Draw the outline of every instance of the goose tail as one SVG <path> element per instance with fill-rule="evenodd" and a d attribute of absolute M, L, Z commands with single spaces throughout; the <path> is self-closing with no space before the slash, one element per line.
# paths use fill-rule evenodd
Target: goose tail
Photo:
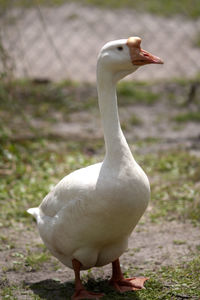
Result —
<path fill-rule="evenodd" d="M 39 207 L 33 207 L 35 208 L 30 208 L 26 211 L 30 214 L 33 215 L 36 219 L 37 221 L 40 214 Z"/>

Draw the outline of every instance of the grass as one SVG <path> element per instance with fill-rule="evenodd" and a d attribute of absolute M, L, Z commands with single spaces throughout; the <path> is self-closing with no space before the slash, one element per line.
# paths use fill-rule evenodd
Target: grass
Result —
<path fill-rule="evenodd" d="M 156 299 L 177 299 L 181 298 L 182 299 L 186 298 L 191 299 L 198 299 L 200 296 L 200 291 L 198 283 L 200 272 L 199 274 L 200 260 L 200 256 L 199 256 L 193 260 L 189 262 L 185 262 L 185 264 L 179 265 L 175 267 L 171 266 L 172 267 L 163 267 L 157 272 L 156 277 L 154 272 L 154 275 L 152 279 L 148 284 L 147 289 L 150 292 L 148 293 L 145 291 L 141 293 L 141 299 L 147 300 Z M 151 272 L 149 275 L 151 276 Z"/>
<path fill-rule="evenodd" d="M 200 122 L 200 111 L 194 111 L 196 112 L 189 111 L 191 112 L 181 113 L 179 114 L 174 117 L 174 120 L 179 123 L 192 122 L 190 121 L 195 122 Z"/>
<path fill-rule="evenodd" d="M 57 121 L 55 114 L 59 114 L 59 119 L 66 121 L 73 112 L 98 110 L 96 90 L 93 86 L 68 82 L 53 84 L 39 85 L 29 81 L 18 81 L 8 85 L 0 84 L 0 136 L 1 140 L 0 151 L 0 199 L 1 203 L 0 220 L 1 226 L 12 226 L 14 222 L 30 222 L 30 218 L 26 212 L 27 208 L 37 205 L 50 189 L 66 174 L 78 168 L 83 167 L 101 160 L 104 152 L 103 141 L 98 140 L 89 142 L 80 140 L 75 142 L 60 140 L 57 136 L 52 136 L 33 128 L 29 120 L 35 119 L 50 124 L 53 118 Z M 200 208 L 198 184 L 200 177 L 200 159 L 180 149 L 171 151 L 144 155 L 136 157 L 151 177 L 159 179 L 152 184 L 152 199 L 153 209 L 150 215 L 151 220 L 157 222 L 163 218 L 170 219 L 178 218 L 182 219 L 187 218 L 199 223 Z M 160 93 L 156 94 L 151 91 L 153 86 L 144 82 L 140 83 L 123 82 L 118 86 L 119 106 L 134 105 L 141 102 L 145 105 L 151 105 L 160 100 Z M 151 138 L 138 142 L 138 147 L 146 147 L 161 141 Z M 132 126 L 138 126 L 142 125 L 142 120 L 133 114 L 127 122 Z M 185 81 L 183 85 L 178 85 L 178 89 L 185 86 Z"/>
<path fill-rule="evenodd" d="M 54 279 L 33 284 L 20 282 L 20 284 L 16 284 L 7 279 L 12 274 L 18 276 L 25 273 L 38 272 L 43 270 L 55 272 L 59 267 L 44 246 L 33 240 L 26 241 L 23 250 L 18 243 L 18 236 L 22 235 L 25 227 L 27 236 L 33 232 L 34 224 L 33 218 L 25 212 L 27 208 L 38 205 L 51 188 L 64 176 L 74 170 L 102 160 L 104 149 L 103 140 L 83 140 L 71 141 L 45 135 L 39 130 L 31 128 L 30 119 L 44 120 L 50 125 L 57 112 L 62 120 L 66 120 L 73 112 L 84 111 L 90 112 L 97 108 L 96 89 L 91 86 L 80 85 L 70 82 L 57 84 L 37 85 L 27 81 L 13 83 L 11 87 L 0 85 L 1 142 L 0 147 L 0 229 L 0 254 L 9 253 L 9 260 L 3 267 L 1 271 L 0 285 L 1 289 L 0 294 L 1 299 L 21 299 L 25 298 L 37 300 L 44 299 L 70 299 L 74 287 L 72 283 L 62 283 Z M 200 158 L 180 148 L 166 151 L 157 151 L 153 153 L 135 153 L 136 159 L 148 175 L 152 184 L 152 198 L 151 203 L 152 209 L 147 212 L 145 221 L 159 224 L 165 221 L 169 222 L 173 220 L 184 222 L 189 220 L 198 227 L 200 222 L 200 192 L 199 188 L 200 176 Z M 147 271 L 145 275 L 151 278 L 146 284 L 147 289 L 139 292 L 129 293 L 123 295 L 113 292 L 106 281 L 90 279 L 87 284 L 88 289 L 100 290 L 108 294 L 102 299 L 134 299 L 139 300 L 174 299 L 200 299 L 199 281 L 200 259 L 200 244 L 192 254 L 194 259 L 185 261 L 179 264 Z M 129 107 L 130 103 L 135 104 L 151 105 L 160 100 L 160 94 L 153 94 L 151 86 L 145 83 L 133 85 L 123 82 L 119 89 L 120 105 Z M 148 148 L 161 142 L 158 138 L 150 138 L 143 140 L 139 139 L 134 145 L 139 148 Z M 127 122 L 133 125 L 140 125 L 142 121 L 134 116 Z M 131 276 L 141 270 L 127 268 L 125 272 L 126 276 Z M 181 239 L 177 241 L 174 237 L 173 244 L 179 247 L 187 242 Z M 25 135 L 18 138 L 21 131 L 33 133 L 31 137 Z M 133 248 L 133 255 L 141 250 L 140 248 Z"/>
<path fill-rule="evenodd" d="M 2 179 L 0 184 L 1 192 L 0 196 L 1 206 L 0 219 L 3 224 L 7 226 L 12 225 L 13 220 L 22 222 L 29 218 L 26 209 L 31 206 L 37 205 L 53 185 L 63 176 L 73 170 L 95 162 L 95 158 L 80 152 L 81 144 L 73 145 L 73 151 L 70 150 L 70 146 L 65 148 L 62 143 L 58 144 L 63 151 L 53 152 L 48 148 L 49 142 L 48 140 L 39 140 L 35 141 L 14 143 L 5 143 L 1 151 L 1 162 L 0 167 Z"/>
<path fill-rule="evenodd" d="M 142 124 L 142 123 L 141 119 L 137 116 L 136 115 L 132 115 L 128 121 L 128 123 L 129 123 L 134 126 L 138 126 Z"/>
<path fill-rule="evenodd" d="M 31 270 L 38 270 L 40 267 L 42 265 L 50 260 L 50 256 L 51 257 L 49 252 L 47 253 L 31 253 L 28 255 L 27 256 L 25 262 L 26 266 L 32 267 L 31 268 Z"/>
<path fill-rule="evenodd" d="M 79 84 L 75 82 L 66 81 L 61 83 L 37 84 L 35 82 L 24 80 L 19 80 L 11 83 L 6 84 L 0 83 L 0 139 L 6 139 L 19 134 L 19 126 L 21 135 L 23 135 L 24 130 L 29 136 L 33 134 L 34 130 L 31 124 L 31 119 L 39 120 L 53 124 L 57 122 L 58 118 L 68 122 L 72 113 L 77 112 L 98 110 L 96 87 L 86 84 Z M 150 86 L 144 83 L 137 82 L 133 84 L 132 82 L 121 82 L 118 87 L 119 101 L 119 106 L 126 106 L 134 104 L 145 104 L 152 105 L 159 99 L 159 95 L 152 92 Z M 7 119 L 12 119 L 12 123 L 7 126 Z M 42 137 L 45 135 L 45 130 L 43 134 L 38 132 L 36 134 Z M 22 125 L 26 122 L 26 128 Z"/>
<path fill-rule="evenodd" d="M 57 141 L 58 150 L 54 151 L 51 150 L 51 142 L 47 139 L 39 140 L 35 141 L 24 141 L 16 143 L 6 142 L 1 150 L 1 162 L 0 167 L 1 181 L 0 185 L 1 189 L 0 199 L 1 203 L 0 219 L 3 226 L 11 226 L 15 222 L 31 222 L 30 218 L 26 212 L 26 208 L 37 205 L 54 184 L 66 174 L 78 168 L 83 167 L 101 160 L 103 151 L 101 143 L 97 144 L 93 155 L 87 153 L 87 149 L 93 146 L 87 146 L 80 142 L 76 142 L 70 145 Z M 150 215 L 152 221 L 157 221 L 164 218 L 168 220 L 179 218 L 183 220 L 187 217 L 195 222 L 200 222 L 200 193 L 197 183 L 200 179 L 200 159 L 183 151 L 174 151 L 164 152 L 159 154 L 140 156 L 138 158 L 139 162 L 150 176 L 160 179 L 152 185 L 152 199 L 153 209 Z"/>
<path fill-rule="evenodd" d="M 167 17 L 179 14 L 192 18 L 196 18 L 200 16 L 200 9 L 198 0 L 185 0 L 179 1 L 181 0 L 175 1 L 171 0 L 167 1 L 151 0 L 143 0 L 139 1 L 133 0 L 121 0 L 117 1 L 113 0 L 85 0 L 83 1 L 77 0 L 75 1 L 80 2 L 83 4 L 97 6 L 103 8 L 119 9 L 124 8 L 135 9 L 141 12 L 148 12 L 153 14 L 165 16 Z M 37 4 L 42 5 L 54 6 L 55 5 L 62 5 L 63 3 L 70 2 L 70 0 L 66 1 L 67 0 L 28 0 L 30 1 L 22 0 L 17 0 L 14 5 L 18 6 L 29 7 L 37 5 Z M 7 0 L 0 0 L 0 7 L 4 8 L 11 5 Z"/>
<path fill-rule="evenodd" d="M 159 153 L 159 155 L 149 155 L 145 156 L 144 163 L 149 174 L 153 174 L 151 175 L 158 179 L 152 185 L 152 203 L 154 204 L 154 208 L 150 215 L 151 221 L 156 222 L 165 219 L 170 221 L 178 218 L 182 220 L 189 219 L 196 223 L 200 222 L 200 191 L 197 183 L 200 181 L 200 158 L 189 154 L 186 151 L 174 150 L 167 153 Z"/>
<path fill-rule="evenodd" d="M 0 235 L 0 251 L 14 249 L 15 247 L 15 245 L 13 241 L 11 240 L 10 239 L 8 236 L 4 235 Z"/>
<path fill-rule="evenodd" d="M 146 289 L 141 291 L 132 293 L 128 292 L 126 297 L 112 292 L 109 287 L 104 284 L 104 288 L 101 290 L 107 291 L 108 295 L 101 299 L 124 299 L 147 300 L 156 300 L 161 299 L 166 300 L 185 299 L 199 299 L 200 295 L 199 281 L 200 269 L 200 256 L 190 261 L 175 267 L 172 266 L 168 267 L 163 267 L 157 270 L 157 272 L 150 272 L 145 275 L 150 277 L 150 280 L 145 283 Z M 89 286 L 90 288 L 97 284 L 93 280 Z M 132 271 L 127 271 L 127 277 L 132 276 Z"/>
<path fill-rule="evenodd" d="M 188 299 L 194 299 L 198 300 L 200 296 L 199 280 L 200 272 L 200 256 L 198 256 L 190 261 L 185 262 L 176 266 L 163 267 L 157 270 L 157 272 L 149 272 L 145 275 L 150 276 L 150 280 L 146 282 L 146 289 L 138 292 L 129 292 L 125 295 L 121 295 L 113 291 L 109 286 L 107 281 L 95 280 L 89 279 L 86 287 L 91 290 L 96 291 L 102 291 L 107 294 L 101 299 L 113 299 L 118 300 L 122 299 L 145 300 L 156 300 L 161 299 L 165 300 Z M 28 299 L 38 299 L 36 300 L 45 299 L 70 299 L 73 292 L 73 285 L 70 283 L 60 283 L 59 281 L 53 280 L 44 281 L 40 283 L 36 283 L 28 286 L 26 285 L 22 286 L 10 285 L 4 280 L 1 293 L 2 300 L 9 299 L 20 299 L 14 295 L 18 292 L 20 297 L 20 295 L 30 296 Z M 131 276 L 133 270 L 126 272 L 127 276 Z M 30 288 L 34 293 L 33 295 L 30 291 Z"/>
<path fill-rule="evenodd" d="M 54 121 L 55 120 L 51 109 L 53 104 L 53 110 L 62 110 L 67 115 L 72 112 L 87 109 L 91 106 L 94 106 L 96 99 L 92 99 L 93 92 L 91 90 L 91 95 L 89 98 L 87 93 L 84 91 L 88 91 L 83 84 L 79 85 L 73 82 L 66 81 L 58 84 L 38 84 L 33 81 L 23 80 L 19 80 L 7 85 L 0 84 L 0 93 L 1 107 L 5 108 L 9 106 L 9 110 L 13 109 L 10 105 L 12 104 L 14 110 L 21 105 L 27 110 L 26 113 L 31 110 L 31 114 L 35 117 L 45 117 L 45 115 L 48 115 L 48 120 Z M 13 101 L 12 97 L 13 93 L 15 95 L 15 99 L 17 99 L 17 104 Z M 4 95 L 10 95 L 9 98 Z M 75 97 L 76 101 L 72 101 Z"/>
<path fill-rule="evenodd" d="M 159 98 L 159 94 L 157 93 L 152 92 L 149 88 L 148 84 L 144 82 L 133 82 L 123 81 L 118 85 L 117 90 L 119 98 L 119 105 L 122 105 L 120 106 L 136 103 L 142 103 L 150 105 L 154 104 Z"/>
<path fill-rule="evenodd" d="M 195 37 L 193 43 L 194 46 L 200 48 L 200 32 L 198 32 Z"/>

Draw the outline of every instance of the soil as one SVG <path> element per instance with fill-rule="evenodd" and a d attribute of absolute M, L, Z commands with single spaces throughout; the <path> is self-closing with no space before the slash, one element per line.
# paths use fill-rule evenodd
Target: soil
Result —
<path fill-rule="evenodd" d="M 131 236 L 129 242 L 129 248 L 125 254 L 121 257 L 121 263 L 123 271 L 129 270 L 134 275 L 144 275 L 148 270 L 155 271 L 162 266 L 175 264 L 192 259 L 197 245 L 199 248 L 199 228 L 194 226 L 188 221 L 183 222 L 175 221 L 159 223 L 152 223 L 147 220 L 145 214 L 142 219 Z M 68 291 L 72 294 L 73 286 L 72 282 L 74 277 L 73 271 L 64 266 L 52 257 L 39 270 L 25 266 L 21 269 L 13 269 L 13 257 L 16 253 L 20 253 L 24 258 L 28 255 L 27 248 L 30 253 L 38 247 L 37 245 L 42 244 L 34 222 L 32 228 L 28 228 L 23 224 L 17 224 L 16 229 L 7 228 L 1 229 L 1 234 L 7 237 L 15 244 L 14 248 L 4 248 L 0 252 L 0 285 L 12 285 L 21 286 L 22 291 L 28 287 L 36 294 L 38 294 L 46 299 L 50 299 L 51 290 L 54 290 L 55 299 L 67 299 L 62 293 L 63 289 Z M 141 117 L 142 123 L 140 126 L 135 126 L 126 128 L 126 135 L 131 143 L 136 139 L 155 138 L 162 140 L 158 143 L 153 143 L 146 148 L 144 145 L 139 150 L 136 146 L 136 151 L 142 153 L 146 153 L 170 149 L 174 147 L 180 146 L 197 155 L 200 155 L 199 124 L 191 123 L 187 123 L 175 129 L 175 123 L 169 121 L 169 116 L 171 117 L 181 110 L 177 107 L 172 112 L 170 106 L 164 101 L 160 101 L 151 106 L 139 104 L 133 106 L 120 108 L 121 123 L 125 123 L 131 117 L 133 113 Z M 48 124 L 33 119 L 31 124 L 45 132 L 45 127 L 48 134 L 53 134 L 59 136 L 65 140 L 72 138 L 93 140 L 92 139 L 102 138 L 102 133 L 100 124 L 99 113 L 95 110 L 92 112 L 78 112 L 71 114 L 68 121 Z M 101 278 L 101 280 L 107 279 L 111 274 L 111 266 L 109 265 L 102 268 L 94 268 L 91 272 L 83 271 L 83 278 L 90 277 L 94 279 Z M 23 297 L 20 291 L 20 299 L 34 299 L 25 292 Z M 8 269 L 5 279 L 4 267 Z M 151 211 L 151 204 L 147 209 Z"/>
<path fill-rule="evenodd" d="M 72 4 L 64 10 L 57 8 L 56 30 L 52 30 L 52 39 L 61 47 L 60 51 L 65 51 L 57 33 L 63 25 L 64 20 L 68 19 L 68 35 L 65 40 L 72 38 L 71 34 L 74 30 L 70 29 L 69 24 L 73 28 L 79 28 L 83 31 L 83 18 L 87 19 L 91 28 L 96 24 L 95 32 L 104 31 L 94 37 L 93 41 L 88 43 L 88 49 L 83 48 L 88 57 L 94 57 L 86 68 L 82 65 L 76 65 L 68 64 L 68 75 L 74 79 L 85 79 L 94 81 L 95 60 L 96 46 L 98 50 L 104 42 L 111 39 L 118 34 L 126 36 L 135 32 L 146 37 L 152 36 L 152 31 L 159 32 L 159 28 L 163 27 L 168 28 L 167 32 L 162 31 L 162 37 L 158 38 L 166 41 L 176 27 L 177 39 L 173 42 L 163 43 L 164 47 L 160 50 L 158 44 L 154 42 L 148 47 L 167 61 L 168 53 L 175 53 L 185 38 L 183 24 L 186 31 L 190 31 L 191 39 L 186 42 L 185 53 L 191 53 L 191 58 L 186 60 L 185 68 L 192 65 L 189 75 L 195 75 L 199 66 L 193 60 L 199 61 L 199 50 L 190 46 L 199 26 L 199 21 L 190 21 L 184 22 L 180 19 L 163 20 L 163 18 L 153 17 L 147 14 L 142 14 L 139 19 L 146 25 L 145 29 L 140 26 L 136 27 L 132 24 L 128 33 L 126 29 L 128 24 L 123 21 L 123 26 L 120 30 L 118 25 L 115 33 L 109 34 L 109 30 L 98 26 L 93 16 L 98 16 L 100 21 L 102 12 L 94 7 L 91 15 L 91 8 L 85 7 L 82 11 L 82 16 L 79 15 L 79 8 L 77 4 Z M 147 270 L 154 271 L 165 265 L 172 265 L 184 261 L 192 259 L 196 248 L 199 244 L 199 228 L 192 225 L 189 221 L 182 222 L 176 221 L 151 224 L 144 216 L 131 236 L 129 242 L 129 248 L 120 259 L 123 271 L 129 269 L 132 275 L 144 275 Z M 36 249 L 38 244 L 42 244 L 34 222 L 33 227 L 29 228 L 22 224 L 17 224 L 16 229 L 6 228 L 1 229 L 1 234 L 7 237 L 15 244 L 15 248 L 2 246 L 0 253 L 0 287 L 13 285 L 20 286 L 22 290 L 29 286 L 33 293 L 41 295 L 46 299 L 52 299 L 49 295 L 54 291 L 56 300 L 66 299 L 60 291 L 64 282 L 71 294 L 73 287 L 72 283 L 74 276 L 73 271 L 64 266 L 53 257 L 38 270 L 27 267 L 13 269 L 13 257 L 17 253 L 27 257 L 27 249 L 31 252 Z M 120 108 L 120 116 L 121 122 L 126 128 L 126 137 L 131 144 L 135 141 L 150 138 L 160 139 L 160 143 L 153 143 L 147 147 L 135 148 L 141 154 L 180 147 L 186 149 L 196 155 L 200 156 L 200 132 L 199 123 L 190 122 L 180 125 L 170 120 L 180 111 L 180 107 L 171 107 L 167 101 L 158 101 L 151 106 L 140 104 Z M 68 121 L 63 121 L 58 118 L 56 124 L 32 119 L 30 124 L 45 134 L 59 137 L 64 140 L 75 139 L 89 140 L 103 138 L 98 110 L 71 113 Z M 26 56 L 22 58 L 32 67 L 32 74 L 28 68 L 28 74 L 37 76 L 37 74 L 55 79 L 63 78 L 65 74 L 59 70 L 60 78 L 57 77 L 58 71 L 56 67 L 46 68 L 39 62 L 33 65 L 31 61 L 33 53 L 26 42 L 29 35 L 27 23 L 30 17 L 35 19 L 35 23 L 31 24 L 33 33 L 37 31 L 37 26 L 41 25 L 37 18 L 36 10 L 31 10 L 19 21 L 16 16 L 19 30 L 23 33 L 24 42 L 26 46 Z M 95 268 L 89 273 L 83 271 L 83 276 L 105 279 L 112 273 L 109 265 L 102 268 Z M 169 77 L 180 74 L 171 60 L 165 69 L 165 74 L 160 70 L 155 77 L 166 77 L 166 71 Z M 140 116 L 142 123 L 138 126 L 126 125 L 133 114 Z M 68 51 L 73 53 L 77 48 L 77 42 L 68 45 Z M 52 11 L 47 9 L 45 13 L 47 19 L 51 24 Z M 18 300 L 28 299 L 34 299 L 25 292 L 24 297 L 21 292 Z M 11 41 L 16 32 L 12 26 L 8 28 Z M 112 20 L 114 16 L 110 10 L 105 15 L 106 20 Z M 126 11 L 126 20 L 139 17 Z M 138 74 L 138 78 L 142 78 L 142 74 L 149 78 L 152 73 L 144 72 Z M 44 43 L 42 47 L 47 48 L 49 41 L 41 34 Z M 89 40 L 90 31 L 85 30 L 85 40 Z M 16 138 L 21 138 L 20 134 L 26 135 L 22 128 Z M 49 53 L 48 59 L 54 61 L 54 54 Z M 118 21 L 122 16 L 119 11 L 115 16 Z M 186 58 L 183 54 L 178 56 L 181 62 Z M 17 64 L 21 65 L 22 61 L 19 54 Z M 66 53 L 61 53 L 64 59 L 69 58 Z M 187 111 L 187 107 L 182 107 L 181 112 Z M 8 269 L 5 279 L 4 268 Z M 18 69 L 19 75 L 23 74 L 22 70 Z M 13 11 L 12 14 L 16 15 L 19 11 Z M 76 15 L 72 17 L 75 8 Z M 79 69 L 84 69 L 84 72 L 79 72 Z M 151 43 L 147 38 L 146 44 Z M 41 290 L 37 287 L 42 284 Z M 147 27 L 149 31 L 143 32 Z M 81 61 L 86 61 L 83 56 Z M 98 37 L 103 35 L 104 39 Z M 106 37 L 104 32 L 108 33 Z M 32 41 L 30 44 L 32 49 Z"/>
<path fill-rule="evenodd" d="M 137 275 L 140 276 L 144 275 L 148 270 L 155 271 L 160 268 L 160 266 L 177 264 L 187 260 L 192 259 L 195 252 L 196 246 L 199 246 L 199 228 L 195 227 L 190 222 L 181 223 L 174 221 L 160 224 L 145 223 L 140 222 L 131 236 L 129 242 L 129 247 L 126 253 L 121 258 L 121 262 L 122 270 L 126 272 L 127 268 L 133 276 Z M 34 245 L 42 244 L 35 225 L 29 231 L 23 224 L 17 229 L 18 235 L 14 229 L 5 229 L 1 232 L 10 238 L 16 244 L 14 249 L 0 251 L 0 262 L 1 266 L 0 275 L 0 286 L 5 284 L 8 286 L 21 286 L 21 290 L 28 286 L 35 294 L 39 293 L 46 299 L 53 299 L 48 297 L 50 290 L 54 290 L 55 299 L 67 299 L 61 293 L 62 287 L 67 287 L 68 292 L 71 293 L 73 289 L 73 282 L 74 276 L 73 271 L 67 268 L 60 263 L 53 257 L 38 270 L 27 268 L 18 271 L 11 269 L 7 272 L 6 283 L 5 280 L 5 274 L 2 270 L 12 265 L 13 255 L 17 253 L 27 256 L 27 246 L 30 251 L 34 249 Z M 106 280 L 111 276 L 111 264 L 101 268 L 93 268 L 89 274 L 87 271 L 82 272 L 82 278 L 88 278 Z M 32 297 L 27 295 L 24 291 L 25 297 L 20 293 L 20 299 L 32 299 Z M 56 271 L 51 267 L 56 264 Z"/>
<path fill-rule="evenodd" d="M 200 149 L 200 130 L 198 122 L 185 122 L 178 124 L 172 119 L 178 114 L 194 110 L 187 106 L 174 105 L 173 108 L 169 102 L 162 99 L 152 105 L 136 104 L 119 108 L 120 120 L 127 139 L 129 142 L 134 144 L 135 141 L 148 139 L 150 138 L 160 140 L 160 143 L 152 144 L 147 149 L 143 147 L 139 149 L 140 153 L 149 152 L 153 152 L 170 148 L 175 148 L 179 146 L 192 152 L 196 152 L 197 156 Z M 103 133 L 98 108 L 97 106 L 91 111 L 84 111 L 71 113 L 67 121 L 62 121 L 58 119 L 56 123 L 49 124 L 49 122 L 34 120 L 31 121 L 32 126 L 41 130 L 44 134 L 58 137 L 62 139 L 92 140 L 103 139 Z M 133 115 L 137 116 L 141 122 L 139 126 L 130 124 L 130 120 Z M 20 139 L 20 132 L 18 136 Z"/>

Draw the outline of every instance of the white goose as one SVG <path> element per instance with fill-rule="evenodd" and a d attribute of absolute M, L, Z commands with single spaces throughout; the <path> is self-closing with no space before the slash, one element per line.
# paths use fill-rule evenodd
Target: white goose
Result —
<path fill-rule="evenodd" d="M 102 266 L 112 262 L 112 277 L 110 283 L 120 292 L 142 288 L 146 278 L 124 278 L 120 269 L 119 258 L 127 248 L 128 238 L 146 209 L 150 196 L 150 190 L 148 178 L 133 157 L 120 126 L 117 107 L 116 86 L 117 81 L 136 70 L 140 66 L 147 64 L 163 64 L 161 59 L 141 49 L 141 39 L 136 37 L 109 42 L 102 48 L 98 57 L 97 70 L 98 95 L 106 148 L 106 153 L 104 161 L 75 171 L 62 179 L 44 199 L 39 207 L 27 210 L 36 218 L 41 237 L 49 250 L 56 257 L 65 265 L 74 270 L 75 274 L 75 292 L 71 299 L 98 299 L 104 295 L 86 291 L 80 280 L 80 270 Z"/>

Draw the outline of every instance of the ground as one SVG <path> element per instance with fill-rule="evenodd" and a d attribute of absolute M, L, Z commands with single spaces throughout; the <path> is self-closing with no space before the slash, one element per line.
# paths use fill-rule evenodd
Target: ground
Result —
<path fill-rule="evenodd" d="M 1 149 L 0 174 L 1 178 L 0 189 L 1 202 L 0 221 L 0 275 L 1 299 L 70 299 L 74 289 L 73 272 L 53 258 L 43 244 L 38 234 L 36 224 L 32 217 L 26 213 L 26 209 L 39 204 L 49 189 L 65 175 L 73 170 L 101 160 L 104 154 L 104 146 L 95 86 L 71 82 L 42 84 L 23 81 L 0 85 Z M 198 79 L 192 81 L 179 80 L 181 81 L 148 83 L 144 82 L 122 82 L 118 88 L 120 121 L 132 151 L 136 159 L 146 172 L 151 182 L 152 198 L 147 210 L 130 238 L 128 251 L 121 257 L 121 264 L 125 276 L 149 276 L 150 280 L 146 284 L 146 290 L 121 295 L 113 291 L 107 284 L 111 273 L 110 265 L 82 272 L 82 276 L 88 289 L 102 291 L 107 295 L 102 299 L 200 299 L 199 281 L 200 257 L 199 223 L 200 207 L 200 149 Z M 191 90 L 195 86 L 195 91 L 191 96 Z"/>

